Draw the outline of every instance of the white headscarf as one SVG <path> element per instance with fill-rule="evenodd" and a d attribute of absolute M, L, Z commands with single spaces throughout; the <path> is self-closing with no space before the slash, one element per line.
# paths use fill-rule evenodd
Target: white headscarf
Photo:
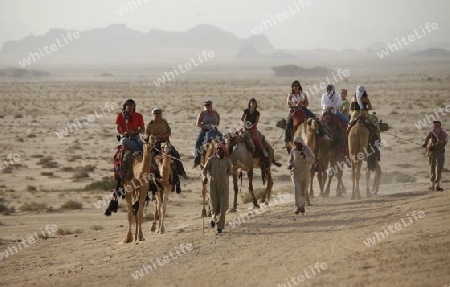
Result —
<path fill-rule="evenodd" d="M 364 93 L 365 89 L 365 87 L 363 86 L 358 86 L 356 89 L 356 99 L 359 105 L 361 110 L 363 109 L 363 104 L 361 99 Z"/>

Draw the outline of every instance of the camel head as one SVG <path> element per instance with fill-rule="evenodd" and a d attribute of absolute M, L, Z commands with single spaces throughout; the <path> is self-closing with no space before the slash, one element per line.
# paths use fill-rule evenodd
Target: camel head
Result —
<path fill-rule="evenodd" d="M 153 148 L 154 148 L 155 140 L 154 142 L 154 138 L 151 134 L 151 136 L 147 136 L 141 137 L 142 141 L 143 141 L 143 145 L 144 153 L 149 154 L 150 154 Z"/>
<path fill-rule="evenodd" d="M 308 118 L 307 121 L 307 125 L 308 125 L 311 132 L 316 132 L 319 128 L 319 122 L 317 120 L 310 118 Z"/>
<path fill-rule="evenodd" d="M 168 141 L 163 145 L 161 145 L 161 152 L 165 154 L 170 154 L 172 147 L 171 143 Z"/>
<path fill-rule="evenodd" d="M 276 127 L 283 129 L 285 129 L 286 123 L 286 121 L 283 117 L 281 120 L 276 123 Z"/>

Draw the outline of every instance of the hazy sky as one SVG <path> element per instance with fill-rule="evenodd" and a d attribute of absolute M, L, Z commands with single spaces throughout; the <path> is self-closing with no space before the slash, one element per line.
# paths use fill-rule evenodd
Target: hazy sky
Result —
<path fill-rule="evenodd" d="M 184 31 L 198 24 L 210 24 L 235 34 L 240 38 L 252 36 L 251 29 L 261 24 L 263 20 L 272 21 L 273 25 L 263 31 L 276 49 L 308 49 L 315 48 L 338 49 L 350 48 L 363 49 L 378 41 L 386 43 L 395 43 L 395 39 L 413 33 L 428 22 L 436 22 L 440 27 L 421 40 L 424 45 L 434 42 L 450 42 L 450 0 L 444 0 L 326 0 L 309 0 L 310 7 L 306 0 L 179 0 L 175 1 L 147 0 L 0 0 L 0 45 L 9 40 L 18 40 L 30 34 L 39 35 L 45 34 L 50 28 L 77 29 L 81 30 L 104 27 L 116 23 L 124 23 L 129 27 L 144 32 L 154 29 L 173 31 Z M 139 6 L 121 16 L 115 11 L 133 1 Z M 286 19 L 277 20 L 276 13 L 288 12 Z"/>

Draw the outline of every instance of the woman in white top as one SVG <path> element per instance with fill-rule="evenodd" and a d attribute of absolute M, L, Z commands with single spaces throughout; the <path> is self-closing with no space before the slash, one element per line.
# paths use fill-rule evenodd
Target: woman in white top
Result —
<path fill-rule="evenodd" d="M 291 141 L 291 133 L 293 126 L 293 120 L 290 115 L 297 110 L 302 109 L 306 114 L 310 118 L 316 118 L 315 114 L 310 111 L 307 107 L 309 103 L 307 95 L 303 92 L 302 87 L 299 81 L 295 80 L 291 85 L 292 91 L 288 94 L 287 101 L 287 105 L 289 109 L 289 113 L 285 129 L 285 136 L 284 141 L 283 148 L 287 147 L 287 143 Z"/>

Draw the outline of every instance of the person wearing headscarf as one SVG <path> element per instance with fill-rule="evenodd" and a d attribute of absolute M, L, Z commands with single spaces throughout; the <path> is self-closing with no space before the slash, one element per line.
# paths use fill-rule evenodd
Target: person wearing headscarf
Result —
<path fill-rule="evenodd" d="M 365 115 L 373 124 L 376 128 L 379 135 L 380 130 L 378 120 L 375 116 L 369 114 L 369 110 L 373 110 L 372 105 L 366 90 L 364 86 L 357 86 L 355 93 L 355 96 L 350 104 L 350 107 L 351 117 L 350 121 L 352 121 L 358 117 L 360 115 Z"/>
<path fill-rule="evenodd" d="M 345 126 L 347 126 L 349 121 L 347 117 L 339 111 L 340 108 L 342 104 L 342 101 L 339 95 L 336 94 L 335 90 L 335 86 L 331 84 L 327 84 L 327 93 L 323 94 L 321 100 L 322 110 L 322 114 L 331 113 L 337 115 L 345 124 Z"/>
<path fill-rule="evenodd" d="M 313 153 L 309 147 L 305 145 L 301 136 L 296 136 L 294 139 L 294 144 L 295 146 L 291 149 L 288 161 L 288 168 L 291 174 L 291 179 L 294 186 L 295 204 L 296 208 L 294 214 L 305 213 L 305 207 L 306 195 L 309 183 L 310 175 L 310 167 L 315 161 L 315 157 Z"/>
<path fill-rule="evenodd" d="M 162 109 L 158 108 L 152 109 L 153 119 L 147 124 L 146 133 L 148 136 L 152 135 L 156 140 L 156 146 L 159 150 L 161 147 L 161 143 L 170 142 L 169 138 L 171 135 L 171 128 L 165 118 L 163 118 Z M 179 193 L 181 192 L 179 177 L 180 176 L 187 180 L 188 178 L 186 173 L 179 153 L 171 143 L 170 155 L 175 158 L 176 172 L 175 178 L 176 186 L 176 192 Z"/>
<path fill-rule="evenodd" d="M 203 183 L 206 184 L 209 182 L 209 187 L 211 203 L 212 215 L 211 227 L 214 228 L 217 224 L 217 232 L 221 233 L 225 226 L 225 215 L 229 205 L 229 176 L 231 175 L 233 166 L 231 160 L 227 155 L 227 147 L 223 144 L 219 143 L 215 145 L 215 154 L 209 157 L 204 168 L 203 167 L 202 173 Z M 210 176 L 210 180 L 208 180 L 208 173 Z"/>
<path fill-rule="evenodd" d="M 432 128 L 427 135 L 424 142 L 423 147 L 427 147 L 429 152 L 428 154 L 429 158 L 430 178 L 430 190 L 443 191 L 443 189 L 441 186 L 441 175 L 442 171 L 445 161 L 445 146 L 448 140 L 448 136 L 446 132 L 442 129 L 440 121 L 433 121 Z"/>

